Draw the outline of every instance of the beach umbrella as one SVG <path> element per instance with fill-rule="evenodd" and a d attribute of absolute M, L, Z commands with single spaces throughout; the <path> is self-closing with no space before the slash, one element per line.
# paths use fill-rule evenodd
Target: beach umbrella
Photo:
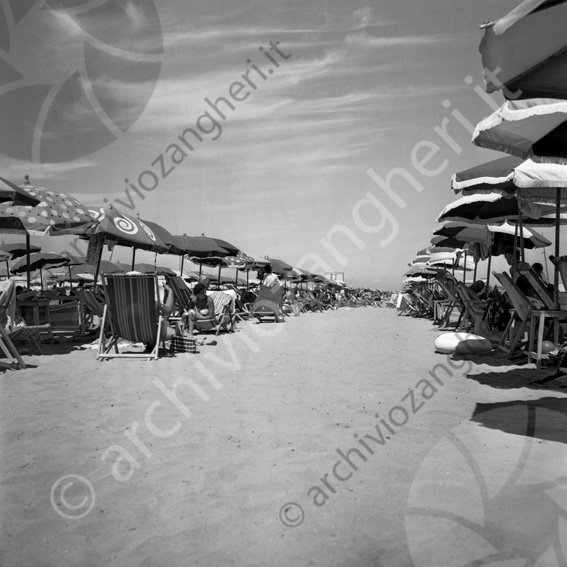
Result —
<path fill-rule="evenodd" d="M 41 251 L 41 247 L 34 245 L 29 244 L 29 249 L 25 243 L 18 243 L 8 244 L 2 243 L 0 246 L 0 251 L 10 254 L 13 259 L 26 255 L 28 248 L 30 253 L 35 253 Z"/>
<path fill-rule="evenodd" d="M 477 124 L 473 134 L 473 144 L 485 148 L 503 152 L 524 159 L 530 158 L 537 162 L 556 163 L 567 163 L 567 100 L 539 98 L 516 100 L 507 101 L 491 115 Z"/>
<path fill-rule="evenodd" d="M 489 245 L 492 243 L 493 251 L 493 255 L 498 255 L 502 253 L 504 249 L 514 244 L 514 238 L 517 233 L 516 228 L 507 223 L 500 225 L 473 225 L 464 223 L 450 222 L 435 230 L 434 235 L 455 239 L 463 244 L 474 242 Z M 525 247 L 529 249 L 546 247 L 552 244 L 548 239 L 531 228 L 523 227 L 523 237 Z"/>
<path fill-rule="evenodd" d="M 210 238 L 218 245 L 222 248 L 228 251 L 230 256 L 236 256 L 239 252 L 240 251 L 237 247 L 230 243 L 224 240 L 216 238 Z"/>
<path fill-rule="evenodd" d="M 39 252 L 22 257 L 12 266 L 10 271 L 15 274 L 26 272 L 29 280 L 31 271 L 40 270 L 41 286 L 43 290 L 43 279 L 41 275 L 43 268 L 64 266 L 69 264 L 69 258 L 55 254 L 49 253 L 43 253 Z"/>
<path fill-rule="evenodd" d="M 19 234 L 44 236 L 50 234 L 56 234 L 64 230 L 85 224 L 93 220 L 87 208 L 76 199 L 67 193 L 60 193 L 50 189 L 23 184 L 20 188 L 34 198 L 39 199 L 39 203 L 35 206 L 0 203 L 0 232 Z"/>
<path fill-rule="evenodd" d="M 139 272 L 143 274 L 151 274 L 155 273 L 158 275 L 162 275 L 175 276 L 176 274 L 174 270 L 167 267 L 149 263 L 136 263 L 133 267 L 130 265 L 120 263 L 116 263 L 117 267 L 121 272 L 125 272 L 134 271 Z"/>
<path fill-rule="evenodd" d="M 15 205 L 32 206 L 38 205 L 40 202 L 39 198 L 31 195 L 10 181 L 0 177 L 0 202 L 10 202 Z"/>
<path fill-rule="evenodd" d="M 37 235 L 41 236 L 57 234 L 61 231 L 80 225 L 92 219 L 86 207 L 69 194 L 57 192 L 51 189 L 29 185 L 29 179 L 26 175 L 26 183 L 19 188 L 39 203 L 32 205 L 19 204 L 19 201 L 0 204 L 0 232 L 6 233 L 25 234 L 27 247 L 30 247 L 30 235 Z M 28 288 L 30 284 L 30 277 L 28 273 L 27 280 Z"/>
<path fill-rule="evenodd" d="M 472 194 L 460 198 L 446 206 L 438 216 L 437 222 L 455 221 L 476 224 L 495 224 L 510 220 L 514 221 L 519 219 L 520 209 L 524 211 L 522 215 L 524 225 L 546 227 L 554 226 L 556 222 L 556 208 L 548 204 L 519 202 L 516 196 L 507 197 L 496 191 L 491 193 Z M 567 223 L 567 211 L 563 211 L 560 217 L 560 222 Z"/>
<path fill-rule="evenodd" d="M 230 252 L 216 243 L 214 239 L 204 236 L 189 236 L 184 234 L 182 235 L 174 235 L 175 246 L 181 250 L 185 255 L 199 259 L 199 258 L 216 257 L 224 257 L 230 255 Z"/>
<path fill-rule="evenodd" d="M 567 19 L 567 3 L 554 0 L 526 0 L 505 16 L 497 21 L 483 24 L 484 34 L 480 47 L 488 93 L 501 89 L 505 98 L 533 98 L 538 97 L 567 98 L 567 34 L 565 34 L 565 23 Z"/>
<path fill-rule="evenodd" d="M 92 237 L 99 234 L 104 236 L 105 240 L 122 246 L 142 249 L 159 253 L 166 253 L 169 249 L 169 245 L 164 241 L 142 220 L 120 212 L 112 207 L 90 210 L 92 216 L 91 221 L 73 229 L 66 231 L 66 234 L 72 234 L 87 237 Z"/>
<path fill-rule="evenodd" d="M 142 220 L 120 212 L 112 207 L 108 207 L 90 211 L 94 219 L 89 223 L 66 232 L 88 238 L 98 237 L 103 238 L 105 242 L 133 248 L 132 267 L 135 260 L 135 250 L 140 249 L 157 253 L 167 253 L 173 244 L 174 238 L 166 229 L 155 223 Z M 98 264 L 101 260 L 102 248 L 98 256 Z M 99 278 L 95 275 L 95 281 Z"/>
<path fill-rule="evenodd" d="M 273 258 L 267 258 L 267 260 L 272 267 L 272 272 L 279 276 L 284 276 L 285 274 L 293 269 L 293 266 L 281 260 Z"/>
<path fill-rule="evenodd" d="M 215 243 L 219 248 L 223 249 L 228 253 L 225 255 L 220 255 L 205 257 L 206 258 L 191 257 L 192 261 L 197 261 L 200 265 L 204 264 L 218 268 L 218 277 L 216 281 L 220 282 L 221 271 L 223 267 L 231 267 L 236 269 L 245 265 L 246 261 L 246 255 L 235 246 L 224 240 L 211 237 L 207 237 Z"/>
<path fill-rule="evenodd" d="M 183 272 L 183 265 L 186 254 L 190 259 L 196 263 L 200 263 L 200 259 L 205 258 L 220 258 L 230 255 L 229 251 L 220 245 L 212 238 L 204 236 L 189 236 L 185 234 L 181 235 L 174 235 L 175 245 L 178 249 L 182 251 L 182 258 L 180 270 Z"/>
<path fill-rule="evenodd" d="M 414 265 L 407 271 L 403 275 L 404 277 L 421 276 L 426 276 L 431 277 L 436 275 L 436 270 L 426 266 L 422 266 Z"/>

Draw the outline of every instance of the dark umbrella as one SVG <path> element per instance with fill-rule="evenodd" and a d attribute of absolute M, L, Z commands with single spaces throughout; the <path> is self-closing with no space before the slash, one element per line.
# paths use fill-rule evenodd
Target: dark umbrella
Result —
<path fill-rule="evenodd" d="M 11 271 L 14 274 L 26 272 L 28 275 L 28 280 L 31 271 L 40 269 L 40 278 L 41 276 L 41 270 L 46 267 L 58 267 L 69 264 L 69 258 L 50 253 L 35 253 L 21 258 L 12 266 Z M 41 286 L 43 290 L 43 277 L 41 280 Z"/>
<path fill-rule="evenodd" d="M 22 243 L 4 244 L 4 243 L 0 246 L 0 250 L 11 254 L 12 258 L 18 258 L 22 256 L 26 255 L 27 251 L 26 243 Z M 29 252 L 32 253 L 41 252 L 41 247 L 29 244 Z"/>
<path fill-rule="evenodd" d="M 272 272 L 279 276 L 284 276 L 285 274 L 293 269 L 293 266 L 281 260 L 273 258 L 267 258 L 267 259 L 272 267 Z"/>
<path fill-rule="evenodd" d="M 528 0 L 517 6 L 513 11 L 497 21 L 483 24 L 484 34 L 480 46 L 488 93 L 501 89 L 505 97 L 511 99 L 544 97 L 549 98 L 567 98 L 567 34 L 565 34 L 565 22 L 567 15 L 567 7 L 564 2 L 553 0 Z"/>

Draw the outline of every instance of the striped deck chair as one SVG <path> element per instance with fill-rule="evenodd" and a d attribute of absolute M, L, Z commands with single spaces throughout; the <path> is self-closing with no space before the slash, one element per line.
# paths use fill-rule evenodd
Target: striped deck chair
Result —
<path fill-rule="evenodd" d="M 193 294 L 187 285 L 184 279 L 180 276 L 176 276 L 167 278 L 167 282 L 171 289 L 174 295 L 177 307 L 177 315 L 181 316 L 185 310 L 188 310 L 193 300 Z"/>
<path fill-rule="evenodd" d="M 268 287 L 262 285 L 259 290 L 258 295 L 251 309 L 251 313 L 253 317 L 257 318 L 259 322 L 262 322 L 264 318 L 273 318 L 277 322 L 283 322 L 285 321 L 282 310 L 283 296 L 284 289 L 280 286 Z"/>
<path fill-rule="evenodd" d="M 160 345 L 163 341 L 161 333 L 165 318 L 159 314 L 156 298 L 157 278 L 155 274 L 142 275 L 110 274 L 103 277 L 106 300 L 101 327 L 98 355 L 98 359 L 115 358 L 144 358 L 149 360 L 158 358 Z M 120 338 L 136 343 L 143 343 L 156 345 L 150 353 L 146 352 L 121 354 L 118 348 L 118 342 Z M 111 332 L 110 339 L 105 337 L 104 329 L 107 322 L 110 326 Z"/>
<path fill-rule="evenodd" d="M 30 339 L 41 355 L 43 354 L 39 342 L 41 332 L 50 331 L 50 325 L 28 326 L 15 326 L 16 318 L 16 300 L 14 280 L 11 279 L 0 282 L 0 347 L 7 359 L 12 359 L 8 362 L 1 362 L 0 365 L 9 368 L 16 368 L 25 369 L 26 365 L 14 344 L 13 341 L 26 340 Z"/>
<path fill-rule="evenodd" d="M 236 323 L 235 304 L 233 296 L 222 291 L 213 291 L 206 294 L 213 299 L 215 315 L 209 319 L 198 319 L 194 321 L 195 328 L 204 331 L 215 331 L 216 336 L 223 330 L 230 332 L 235 330 Z"/>

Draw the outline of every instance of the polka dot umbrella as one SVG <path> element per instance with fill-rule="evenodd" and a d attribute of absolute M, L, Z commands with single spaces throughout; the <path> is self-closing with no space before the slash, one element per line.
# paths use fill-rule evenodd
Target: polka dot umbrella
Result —
<path fill-rule="evenodd" d="M 26 184 L 19 186 L 21 190 L 39 201 L 37 205 L 23 205 L 16 202 L 0 203 L 0 233 L 26 234 L 26 244 L 29 245 L 29 235 L 45 236 L 58 234 L 57 233 L 92 221 L 93 219 L 87 208 L 69 194 L 57 192 L 46 188 L 29 185 L 29 180 L 26 176 Z M 28 288 L 30 278 L 28 273 Z"/>
<path fill-rule="evenodd" d="M 41 201 L 35 206 L 0 203 L 0 232 L 43 236 L 49 234 L 55 234 L 59 231 L 71 228 L 92 221 L 93 219 L 87 208 L 73 197 L 65 193 L 59 193 L 47 188 L 24 185 L 20 188 Z"/>

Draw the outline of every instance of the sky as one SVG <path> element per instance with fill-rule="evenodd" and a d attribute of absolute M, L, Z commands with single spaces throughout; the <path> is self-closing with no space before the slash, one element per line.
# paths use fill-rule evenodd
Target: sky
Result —
<path fill-rule="evenodd" d="M 289 264 L 319 273 L 336 269 L 350 285 L 396 290 L 416 252 L 428 245 L 440 211 L 456 197 L 449 186 L 452 174 L 503 155 L 471 145 L 471 128 L 503 102 L 501 94 L 486 96 L 478 46 L 483 34 L 479 24 L 502 17 L 518 4 L 520 0 L 385 0 L 340 2 L 336 0 L 160 0 L 51 0 L 3 0 L 0 7 L 0 175 L 20 184 L 28 174 L 32 184 L 70 193 L 90 208 L 108 206 L 161 224 L 173 234 L 204 235 L 225 239 L 244 251 L 285 260 Z M 67 237 L 32 238 L 45 251 L 86 250 L 86 244 Z M 116 246 L 111 259 L 128 261 L 132 250 Z M 159 264 L 178 268 L 178 257 L 158 256 Z M 139 252 L 139 261 L 153 261 L 153 254 Z M 19 237 L 3 235 L 8 243 Z"/>

